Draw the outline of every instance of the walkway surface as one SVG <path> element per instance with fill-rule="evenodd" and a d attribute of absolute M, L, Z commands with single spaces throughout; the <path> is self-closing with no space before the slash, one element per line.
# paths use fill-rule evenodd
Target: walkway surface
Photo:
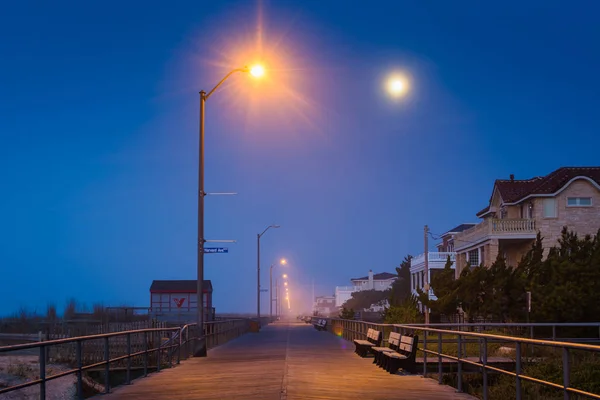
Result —
<path fill-rule="evenodd" d="M 115 388 L 112 394 L 101 396 L 108 400 L 142 399 L 175 400 L 224 399 L 297 400 L 336 399 L 386 400 L 397 399 L 474 399 L 466 394 L 458 393 L 452 387 L 440 385 L 432 379 L 416 376 L 396 374 L 392 375 L 373 365 L 370 358 L 363 359 L 354 353 L 354 345 L 328 332 L 317 331 L 310 325 L 302 323 L 275 323 L 263 328 L 260 333 L 250 333 L 217 348 L 210 350 L 207 358 L 193 358 L 183 362 L 178 366 L 135 381 L 132 385 Z"/>

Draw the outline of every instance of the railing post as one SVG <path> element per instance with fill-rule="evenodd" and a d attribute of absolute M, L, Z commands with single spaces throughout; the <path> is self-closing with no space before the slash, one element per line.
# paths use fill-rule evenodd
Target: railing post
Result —
<path fill-rule="evenodd" d="M 171 337 L 169 341 L 170 344 L 169 345 L 167 349 L 168 360 L 169 368 L 171 368 L 173 367 L 172 358 L 172 352 L 174 340 L 172 340 L 173 338 Z M 169 334 L 172 335 L 172 333 L 175 331 L 169 331 Z"/>
<path fill-rule="evenodd" d="M 148 373 L 148 338 L 147 331 L 144 331 L 144 377 L 147 377 Z"/>
<path fill-rule="evenodd" d="M 176 364 L 178 365 L 180 364 L 181 356 L 181 349 L 183 333 L 183 326 L 179 331 L 179 338 L 177 352 L 177 359 Z"/>
<path fill-rule="evenodd" d="M 564 396 L 564 400 L 570 400 L 570 394 L 567 389 L 570 384 L 570 370 L 569 353 L 569 349 L 563 346 L 562 362 L 563 360 L 563 378 Z"/>
<path fill-rule="evenodd" d="M 105 365 L 105 392 L 107 395 L 110 391 L 110 385 L 109 381 L 110 377 L 110 366 L 109 359 L 110 361 L 109 345 L 109 337 L 105 335 L 104 340 L 104 360 L 106 364 Z"/>
<path fill-rule="evenodd" d="M 45 345 L 40 345 L 39 362 L 39 376 L 41 381 L 40 384 L 40 400 L 46 400 L 46 349 Z"/>
<path fill-rule="evenodd" d="M 457 369 L 457 388 L 458 392 L 462 392 L 463 391 L 462 384 L 462 366 L 461 362 L 462 344 L 461 335 L 459 332 L 458 336 L 457 357 L 457 364 L 458 362 Z"/>
<path fill-rule="evenodd" d="M 522 355 L 521 348 L 521 342 L 517 342 L 516 345 L 516 400 L 521 400 L 522 396 L 521 378 L 520 377 L 522 371 L 521 356 Z"/>
<path fill-rule="evenodd" d="M 480 354 L 480 358 L 482 358 L 483 369 L 482 373 L 483 383 L 483 400 L 487 400 L 488 398 L 488 384 L 487 363 L 487 339 L 485 336 L 483 339 L 483 355 Z"/>
<path fill-rule="evenodd" d="M 160 331 L 158 333 L 158 338 L 157 357 L 157 372 L 160 372 L 161 354 L 162 335 Z M 153 336 L 156 335 L 156 332 L 155 332 Z"/>
<path fill-rule="evenodd" d="M 126 383 L 128 386 L 131 382 L 131 377 L 130 372 L 131 374 L 131 334 L 127 332 L 127 351 L 128 355 L 127 362 Z"/>
<path fill-rule="evenodd" d="M 438 384 L 442 385 L 442 377 L 443 371 L 442 358 L 441 353 L 442 355 L 442 335 L 439 331 L 438 334 Z"/>
<path fill-rule="evenodd" d="M 424 351 L 423 360 L 423 377 L 426 377 L 427 373 L 427 341 L 428 331 L 426 330 L 424 330 L 424 336 L 423 347 Z"/>
<path fill-rule="evenodd" d="M 78 371 L 77 372 L 77 396 L 79 400 L 83 400 L 84 398 L 83 394 L 82 381 L 82 342 L 83 341 L 79 340 L 76 343 L 76 359 Z"/>

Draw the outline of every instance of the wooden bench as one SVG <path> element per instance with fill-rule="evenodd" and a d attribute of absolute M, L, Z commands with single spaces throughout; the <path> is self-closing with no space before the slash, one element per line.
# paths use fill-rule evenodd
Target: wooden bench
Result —
<path fill-rule="evenodd" d="M 378 347 L 381 345 L 382 337 L 382 332 L 369 328 L 367 334 L 367 340 L 362 340 L 356 339 L 353 341 L 355 345 L 355 351 L 359 356 L 363 357 L 367 356 L 371 347 Z"/>
<path fill-rule="evenodd" d="M 383 368 L 389 373 L 394 374 L 401 368 L 411 373 L 416 373 L 415 363 L 418 341 L 418 336 L 408 335 L 402 335 L 400 341 L 399 347 L 397 351 L 388 351 L 381 354 L 383 359 L 381 363 Z"/>
<path fill-rule="evenodd" d="M 327 320 L 323 319 L 319 319 L 321 320 L 316 320 L 316 322 L 314 324 L 315 329 L 319 330 L 320 331 L 326 330 L 327 322 Z"/>
<path fill-rule="evenodd" d="M 397 332 L 390 332 L 388 339 L 388 347 L 380 347 L 376 346 L 370 348 L 370 352 L 374 355 L 374 359 L 373 363 L 381 367 L 384 357 L 381 355 L 385 352 L 398 352 L 401 340 L 401 334 Z"/>

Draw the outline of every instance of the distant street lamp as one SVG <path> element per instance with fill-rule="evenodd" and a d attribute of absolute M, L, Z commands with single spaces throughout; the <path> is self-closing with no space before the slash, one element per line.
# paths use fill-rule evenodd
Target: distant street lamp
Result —
<path fill-rule="evenodd" d="M 260 323 L 260 238 L 271 228 L 280 228 L 280 225 L 270 225 L 261 233 L 257 235 L 257 323 L 261 324 Z"/>
<path fill-rule="evenodd" d="M 401 75 L 393 75 L 387 80 L 386 85 L 387 90 L 391 96 L 396 97 L 401 97 L 405 95 L 409 88 L 409 84 L 407 79 Z"/>
<path fill-rule="evenodd" d="M 197 320 L 200 331 L 200 340 L 198 340 L 198 346 L 194 352 L 194 357 L 204 357 L 207 355 L 206 342 L 204 334 L 204 301 L 203 292 L 204 270 L 204 245 L 206 241 L 204 235 L 204 198 L 206 194 L 204 190 L 204 150 L 205 128 L 205 104 L 209 97 L 233 74 L 239 72 L 244 72 L 249 73 L 255 77 L 261 77 L 264 73 L 264 68 L 260 66 L 233 69 L 211 90 L 207 94 L 204 90 L 200 91 L 199 145 L 198 204 L 198 225 L 197 262 L 197 307 L 198 311 Z"/>
<path fill-rule="evenodd" d="M 269 289 L 270 301 L 270 316 L 272 320 L 273 314 L 273 292 L 272 294 L 273 288 L 272 275 L 273 267 L 277 264 L 272 264 L 270 267 L 270 285 Z M 285 259 L 281 259 L 280 261 L 280 265 L 285 265 L 287 264 L 287 260 Z M 282 276 L 287 279 L 287 277 L 286 273 Z"/>

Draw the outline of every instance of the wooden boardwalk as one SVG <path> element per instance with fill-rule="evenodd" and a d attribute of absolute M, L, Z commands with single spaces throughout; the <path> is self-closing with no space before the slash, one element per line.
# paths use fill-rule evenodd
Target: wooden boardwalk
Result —
<path fill-rule="evenodd" d="M 437 381 L 419 376 L 391 375 L 372 364 L 372 359 L 363 359 L 354 354 L 354 345 L 327 332 L 316 331 L 312 326 L 301 323 L 276 323 L 263 328 L 260 333 L 250 333 L 210 351 L 207 358 L 193 358 L 172 369 L 165 370 L 135 381 L 132 385 L 117 387 L 111 394 L 100 397 L 107 400 L 151 399 L 164 400 L 237 399 L 283 400 L 352 399 L 368 400 L 415 399 L 474 399 L 466 394 L 458 393 L 451 387 L 438 385 Z"/>

